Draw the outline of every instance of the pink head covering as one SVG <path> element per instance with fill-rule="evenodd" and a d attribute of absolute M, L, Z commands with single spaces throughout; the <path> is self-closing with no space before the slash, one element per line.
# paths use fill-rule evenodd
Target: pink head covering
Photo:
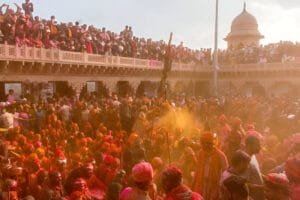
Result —
<path fill-rule="evenodd" d="M 293 134 L 290 138 L 290 141 L 294 144 L 300 144 L 300 133 L 295 133 L 297 134 Z"/>
<path fill-rule="evenodd" d="M 293 187 L 292 185 L 291 192 L 291 199 L 295 199 L 299 198 L 300 194 L 300 185 L 294 185 Z"/>
<path fill-rule="evenodd" d="M 297 181 L 297 182 L 300 181 L 300 160 L 299 160 L 295 158 L 290 158 L 292 159 L 287 160 L 285 164 L 286 170 L 287 173 L 289 177 L 293 177 L 291 178 Z"/>
<path fill-rule="evenodd" d="M 156 168 L 160 168 L 163 164 L 163 162 L 161 158 L 159 157 L 154 157 L 151 162 L 152 166 L 156 169 Z"/>
<path fill-rule="evenodd" d="M 146 162 L 142 162 L 137 164 L 132 168 L 132 176 L 134 181 L 138 182 L 142 182 L 151 181 L 153 177 L 153 170 L 151 164 Z"/>
<path fill-rule="evenodd" d="M 222 114 L 223 115 L 219 116 L 219 122 L 222 123 L 226 123 L 227 122 L 227 118 L 226 115 Z"/>
<path fill-rule="evenodd" d="M 261 133 L 254 130 L 251 130 L 247 131 L 247 133 L 248 136 L 253 136 L 259 138 L 257 139 L 263 140 L 264 138 L 262 134 Z"/>
<path fill-rule="evenodd" d="M 288 190 L 289 186 L 289 181 L 285 174 L 269 173 L 271 174 L 269 174 L 265 176 L 264 177 L 265 182 L 269 183 L 273 185 L 281 188 L 284 189 Z"/>
<path fill-rule="evenodd" d="M 255 129 L 255 125 L 253 124 L 248 124 L 246 127 L 247 131 L 254 131 Z"/>

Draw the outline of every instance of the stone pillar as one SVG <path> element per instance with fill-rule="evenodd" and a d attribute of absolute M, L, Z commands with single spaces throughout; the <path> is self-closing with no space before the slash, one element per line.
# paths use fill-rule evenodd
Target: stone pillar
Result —
<path fill-rule="evenodd" d="M 9 69 L 9 63 L 10 65 L 9 61 L 6 61 L 4 65 L 3 72 L 4 73 L 8 73 Z"/>
<path fill-rule="evenodd" d="M 138 88 L 140 84 L 140 82 L 138 81 L 133 81 L 129 82 L 129 83 L 133 90 L 133 95 L 136 96 L 136 93 Z"/>
<path fill-rule="evenodd" d="M 173 93 L 175 88 L 176 83 L 176 79 L 174 82 L 174 80 L 171 80 L 167 81 L 168 86 L 168 90 L 172 92 L 170 93 Z"/>
<path fill-rule="evenodd" d="M 117 91 L 117 82 L 115 81 L 103 81 L 103 85 L 107 88 L 108 92 L 108 95 L 110 96 L 113 94 L 111 93 L 116 93 Z"/>
<path fill-rule="evenodd" d="M 77 100 L 79 100 L 80 94 L 83 88 L 86 84 L 86 82 L 82 81 L 70 81 L 69 83 L 73 90 L 75 91 Z"/>

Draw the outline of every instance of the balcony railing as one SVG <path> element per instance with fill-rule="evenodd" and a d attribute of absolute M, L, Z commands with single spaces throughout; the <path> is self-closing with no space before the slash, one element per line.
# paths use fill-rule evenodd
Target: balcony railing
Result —
<path fill-rule="evenodd" d="M 132 58 L 115 56 L 111 56 L 83 53 L 76 52 L 64 51 L 57 49 L 49 49 L 29 47 L 25 46 L 19 47 L 11 45 L 2 44 L 0 47 L 0 60 L 28 61 L 44 62 L 70 64 L 90 65 L 109 66 L 124 67 L 128 68 L 151 69 L 163 69 L 163 62 L 155 60 L 149 60 Z M 177 71 L 191 71 L 195 70 L 195 66 L 178 63 L 173 63 L 173 69 Z"/>
<path fill-rule="evenodd" d="M 155 60 L 151 60 L 132 58 L 115 56 L 111 56 L 92 54 L 76 52 L 64 51 L 57 49 L 49 49 L 29 47 L 24 46 L 20 47 L 12 45 L 0 44 L 0 60 L 9 60 L 25 62 L 44 62 L 53 63 L 70 64 L 83 65 L 106 66 L 112 66 L 120 68 L 154 69 L 160 70 L 163 69 L 163 62 Z M 264 71 L 277 70 L 296 69 L 300 69 L 300 61 L 292 63 L 275 63 L 253 64 L 244 64 L 232 65 L 224 66 L 220 67 L 220 71 L 229 72 L 234 72 L 238 71 L 242 72 L 247 71 Z M 172 69 L 173 71 L 202 72 L 209 72 L 213 70 L 211 66 L 207 66 L 191 64 L 175 63 L 173 61 Z"/>

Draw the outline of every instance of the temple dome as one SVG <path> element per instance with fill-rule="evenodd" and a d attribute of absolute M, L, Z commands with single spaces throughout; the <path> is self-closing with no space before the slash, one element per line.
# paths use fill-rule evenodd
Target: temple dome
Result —
<path fill-rule="evenodd" d="M 232 22 L 231 27 L 231 31 L 227 36 L 225 39 L 226 41 L 233 40 L 237 38 L 247 37 L 249 38 L 250 37 L 258 39 L 258 40 L 264 38 L 264 36 L 259 32 L 258 28 L 258 24 L 256 18 L 246 10 L 246 4 L 244 4 L 244 8 L 242 12 L 236 17 L 234 19 Z"/>

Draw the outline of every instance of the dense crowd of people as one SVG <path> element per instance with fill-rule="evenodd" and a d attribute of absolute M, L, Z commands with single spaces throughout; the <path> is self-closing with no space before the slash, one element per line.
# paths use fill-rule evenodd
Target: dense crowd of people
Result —
<path fill-rule="evenodd" d="M 226 50 L 219 52 L 219 59 L 222 64 L 239 64 L 262 63 L 272 63 L 289 62 L 293 61 L 298 57 L 300 57 L 300 44 L 291 42 L 282 41 L 278 43 L 270 44 L 264 46 L 262 45 L 258 47 L 254 45 L 252 46 L 240 46 L 236 48 L 230 48 Z"/>
<path fill-rule="evenodd" d="M 30 101 L 16 98 L 13 90 L 10 90 L 6 102 L 1 103 L 0 127 L 1 182 L 1 199 L 78 199 L 137 200 L 141 199 L 154 200 L 203 200 L 244 200 L 248 199 L 259 200 L 272 200 L 299 199 L 300 177 L 300 135 L 296 134 L 300 126 L 300 107 L 299 100 L 286 96 L 269 98 L 265 97 L 244 97 L 237 95 L 229 95 L 219 98 L 185 97 L 184 95 L 174 96 L 167 101 L 159 98 L 149 98 L 145 96 L 138 98 L 127 96 L 120 98 L 116 95 L 100 98 L 94 95 L 82 95 L 79 100 L 74 96 L 66 97 L 55 95 L 44 101 Z"/>
<path fill-rule="evenodd" d="M 119 33 L 115 33 L 104 28 L 98 28 L 91 25 L 69 22 L 71 23 L 58 23 L 56 17 L 52 15 L 50 19 L 42 19 L 37 16 L 33 17 L 34 7 L 30 0 L 26 0 L 21 6 L 15 4 L 16 10 L 11 9 L 9 5 L 3 4 L 0 8 L 0 43 L 6 43 L 12 45 L 16 45 L 20 47 L 25 45 L 30 47 L 43 48 L 57 48 L 62 50 L 78 52 L 84 52 L 105 55 L 109 55 L 131 57 L 153 60 L 163 60 L 166 53 L 167 44 L 163 41 L 154 41 L 151 39 L 139 38 L 134 36 L 132 27 L 127 26 Z M 300 45 L 298 43 L 286 42 L 278 43 L 259 47 L 253 46 L 241 46 L 237 48 L 230 48 L 227 50 L 219 50 L 220 64 L 262 63 L 271 62 L 288 62 L 299 56 Z M 182 42 L 178 45 L 172 45 L 172 56 L 174 61 L 183 63 L 203 65 L 210 65 L 212 61 L 212 53 L 211 49 L 203 49 L 193 50 L 184 46 Z"/>
<path fill-rule="evenodd" d="M 146 59 L 162 60 L 166 52 L 167 44 L 163 41 L 154 41 L 151 39 L 139 38 L 133 35 L 132 27 L 128 26 L 119 33 L 115 33 L 104 28 L 100 29 L 90 25 L 76 23 L 58 23 L 55 16 L 51 16 L 49 20 L 42 19 L 37 16 L 33 17 L 33 4 L 28 0 L 22 6 L 22 8 L 16 4 L 16 11 L 10 8 L 8 4 L 3 4 L 0 8 L 0 26 L 1 30 L 0 37 L 0 42 L 3 43 L 5 42 L 12 45 L 33 47 L 40 48 L 57 48 L 68 51 L 83 52 L 98 54 L 131 57 Z M 195 62 L 203 57 L 207 58 L 208 61 L 210 57 L 210 49 L 204 49 L 195 51 L 186 47 L 182 44 L 173 47 L 173 59 L 178 62 L 182 62 L 186 63 Z M 7 9 L 3 11 L 5 7 Z"/>
<path fill-rule="evenodd" d="M 247 97 L 229 90 L 224 97 L 200 97 L 170 94 L 168 100 L 164 98 L 143 96 L 137 97 L 128 95 L 120 96 L 116 94 L 100 96 L 95 93 L 90 94 L 83 92 L 78 97 L 74 92 L 66 91 L 62 94 L 52 94 L 44 98 L 30 98 L 18 97 L 11 88 L 4 102 L 0 102 L 0 200 L 127 200 L 299 200 L 300 193 L 300 99 L 292 95 L 272 96 L 255 95 Z M 167 46 L 163 41 L 157 42 L 135 37 L 132 28 L 128 26 L 119 34 L 78 23 L 58 24 L 54 16 L 49 20 L 42 20 L 32 15 L 34 7 L 30 0 L 26 0 L 15 12 L 4 3 L 0 10 L 0 41 L 19 46 L 25 45 L 40 48 L 59 48 L 64 50 L 162 60 Z M 299 44 L 283 42 L 263 47 L 242 47 L 234 50 L 220 51 L 220 62 L 227 63 L 279 62 L 284 54 L 286 61 L 297 54 Z M 191 62 L 210 63 L 211 50 L 192 51 L 181 44 L 174 47 L 174 60 L 187 63 Z"/>

